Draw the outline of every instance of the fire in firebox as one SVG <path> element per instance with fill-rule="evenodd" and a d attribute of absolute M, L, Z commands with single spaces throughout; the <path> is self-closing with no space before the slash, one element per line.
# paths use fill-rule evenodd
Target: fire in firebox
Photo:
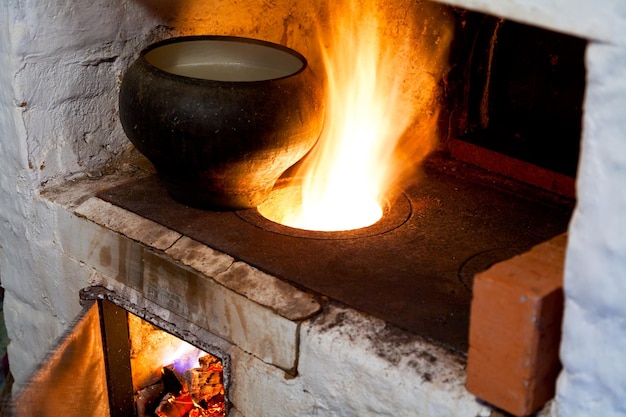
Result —
<path fill-rule="evenodd" d="M 218 358 L 199 349 L 183 341 L 179 341 L 179 346 L 161 360 L 164 365 L 160 368 L 158 378 L 148 385 L 140 388 L 136 393 L 137 417 L 218 417 L 225 416 L 225 407 L 223 373 L 223 365 Z"/>

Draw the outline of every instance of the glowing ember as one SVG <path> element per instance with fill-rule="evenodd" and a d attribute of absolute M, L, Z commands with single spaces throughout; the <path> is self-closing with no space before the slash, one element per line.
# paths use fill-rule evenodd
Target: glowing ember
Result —
<path fill-rule="evenodd" d="M 217 358 L 200 350 L 185 342 L 181 342 L 179 348 L 164 362 L 168 364 L 161 369 L 164 395 L 153 413 L 158 417 L 223 417 L 225 413 L 225 407 L 223 377 L 223 367 L 221 361 Z"/>
<path fill-rule="evenodd" d="M 307 159 L 298 175 L 302 179 L 301 198 L 290 198 L 281 204 L 281 213 L 277 214 L 267 205 L 261 205 L 258 209 L 263 216 L 288 226 L 302 229 L 327 231 L 348 230 L 368 226 L 378 221 L 383 213 L 381 206 L 387 191 L 401 175 L 414 168 L 419 161 L 433 149 L 436 142 L 435 125 L 437 114 L 435 100 L 438 90 L 440 68 L 446 54 L 448 41 L 441 28 L 429 29 L 430 17 L 424 19 L 423 34 L 417 33 L 413 24 L 420 20 L 406 3 L 398 7 L 378 7 L 375 0 L 357 1 L 330 3 L 327 24 L 320 23 L 320 43 L 327 81 L 326 118 L 324 130 L 317 146 Z M 402 140 L 411 135 L 411 143 Z"/>

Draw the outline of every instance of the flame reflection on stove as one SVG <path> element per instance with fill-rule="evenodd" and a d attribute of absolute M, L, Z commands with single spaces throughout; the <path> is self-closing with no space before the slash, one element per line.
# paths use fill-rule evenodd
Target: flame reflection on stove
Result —
<path fill-rule="evenodd" d="M 445 67 L 450 34 L 445 23 L 431 16 L 417 17 L 416 2 L 384 7 L 374 0 L 346 0 L 329 3 L 327 19 L 319 22 L 319 41 L 326 73 L 326 117 L 324 129 L 317 145 L 304 162 L 296 176 L 302 180 L 302 199 L 286 209 L 282 203 L 281 214 L 277 216 L 265 205 L 258 206 L 259 212 L 265 217 L 291 227 L 309 230 L 334 231 L 362 228 L 377 222 L 383 214 L 382 203 L 389 188 L 418 164 L 436 145 L 437 96 L 439 92 L 440 75 Z M 418 31 L 417 22 L 424 23 Z"/>

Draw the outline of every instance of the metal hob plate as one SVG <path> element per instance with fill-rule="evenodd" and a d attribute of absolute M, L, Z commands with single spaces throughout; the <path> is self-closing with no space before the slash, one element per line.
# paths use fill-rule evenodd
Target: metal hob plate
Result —
<path fill-rule="evenodd" d="M 255 209 L 232 212 L 215 212 L 191 208 L 173 201 L 156 175 L 100 192 L 99 197 L 221 251 L 295 285 L 370 314 L 457 352 L 467 352 L 472 279 L 474 275 L 495 263 L 523 252 L 537 244 L 566 231 L 573 204 L 551 198 L 506 180 L 496 181 L 495 176 L 454 161 L 446 160 L 426 164 L 418 180 L 406 187 L 391 200 L 382 224 L 358 231 L 329 233 L 298 231 L 280 226 L 261 217 Z"/>

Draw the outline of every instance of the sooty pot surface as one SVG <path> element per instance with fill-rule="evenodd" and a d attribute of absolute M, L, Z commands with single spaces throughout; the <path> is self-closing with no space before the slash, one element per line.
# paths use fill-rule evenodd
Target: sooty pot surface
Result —
<path fill-rule="evenodd" d="M 284 171 L 302 158 L 316 143 L 323 125 L 323 94 L 321 85 L 308 66 L 305 58 L 298 53 L 280 45 L 252 39 L 221 36 L 194 36 L 169 39 L 147 47 L 124 75 L 119 97 L 120 119 L 125 132 L 135 147 L 153 163 L 172 197 L 180 202 L 195 207 L 222 210 L 254 207 L 264 201 L 276 180 Z"/>

